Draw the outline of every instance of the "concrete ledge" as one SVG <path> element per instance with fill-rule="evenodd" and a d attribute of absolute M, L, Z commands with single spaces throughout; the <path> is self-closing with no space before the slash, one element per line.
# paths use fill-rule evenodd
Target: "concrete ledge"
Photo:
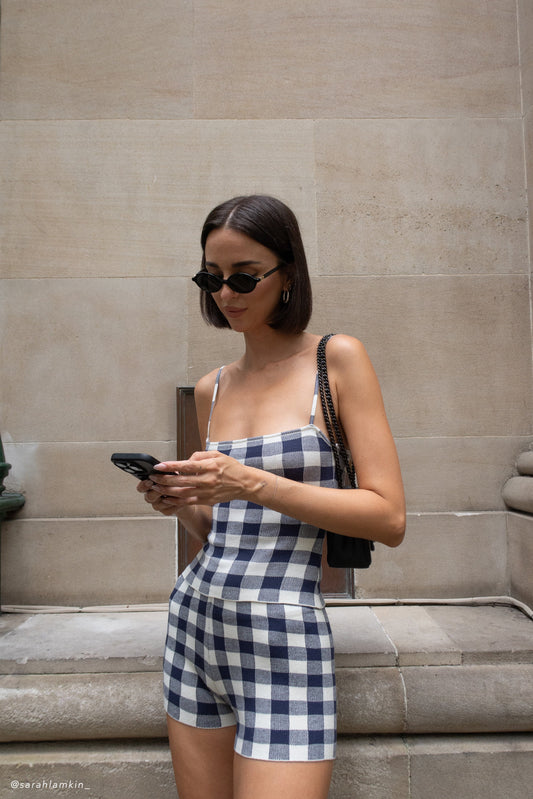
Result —
<path fill-rule="evenodd" d="M 166 612 L 108 612 L 47 613 L 29 615 L 19 614 L 5 614 L 0 617 L 0 630 L 4 626 L 4 634 L 0 638 L 0 674 L 58 674 L 108 672 L 127 672 L 152 671 L 161 673 L 166 630 Z"/>
<path fill-rule="evenodd" d="M 424 733 L 520 732 L 533 730 L 533 620 L 513 606 L 379 606 L 328 607 L 336 648 L 340 735 L 358 735 Z M 162 696 L 162 661 L 167 613 L 143 611 L 119 613 L 100 612 L 26 615 L 15 614 L 0 616 L 0 742 L 92 739 L 155 738 L 166 735 Z"/>
<path fill-rule="evenodd" d="M 21 799 L 34 799 L 38 795 L 78 797 L 112 797 L 116 799 L 172 799 L 177 797 L 169 750 L 167 741 L 77 742 L 61 744 L 48 743 L 36 744 L 15 744 L 3 746 L 0 752 L 0 796 Z"/>
<path fill-rule="evenodd" d="M 529 664 L 514 665 L 509 663 L 504 665 L 449 667 L 408 668 L 401 671 L 405 682 L 407 717 L 406 731 L 410 733 L 462 733 L 517 732 L 533 730 L 533 666 Z"/>
<path fill-rule="evenodd" d="M 523 799 L 531 796 L 531 787 L 533 783 L 533 735 L 501 735 L 465 736 L 419 736 L 406 738 L 405 742 L 409 750 L 411 785 L 411 792 L 404 795 L 404 799 L 451 799 Z"/>
<path fill-rule="evenodd" d="M 533 782 L 533 735 L 464 735 L 460 736 L 369 736 L 341 737 L 328 799 L 451 799 L 524 799 L 530 795 Z M 86 742 L 27 744 L 5 744 L 0 751 L 0 796 L 33 799 L 40 791 L 60 796 L 109 797 L 116 799 L 177 799 L 167 741 L 95 741 Z"/>
<path fill-rule="evenodd" d="M 364 668 L 341 668 L 336 669 L 338 704 L 338 734 L 378 734 L 403 733 L 406 729 L 406 711 L 405 692 L 401 673 L 397 667 Z"/>
<path fill-rule="evenodd" d="M 0 678 L 0 704 L 1 710 L 0 741 L 62 741 L 82 739 L 128 738 L 158 738 L 167 736 L 165 717 L 162 706 L 162 676 L 155 672 L 121 673 L 114 672 L 98 674 L 7 675 Z"/>

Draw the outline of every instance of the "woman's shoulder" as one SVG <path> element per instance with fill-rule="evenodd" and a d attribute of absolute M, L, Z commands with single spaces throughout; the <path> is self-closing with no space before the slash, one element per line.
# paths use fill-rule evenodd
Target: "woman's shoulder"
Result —
<path fill-rule="evenodd" d="M 220 378 L 221 382 L 226 379 L 229 374 L 233 372 L 237 362 L 217 367 L 199 379 L 195 386 L 194 392 L 196 404 L 201 403 L 211 404 L 217 382 Z M 221 375 L 223 371 L 224 376 Z"/>
<path fill-rule="evenodd" d="M 375 370 L 365 346 L 359 339 L 343 334 L 336 334 L 328 342 L 326 351 L 328 370 L 330 377 L 340 390 L 344 389 L 348 392 L 358 392 L 363 386 L 367 386 L 376 379 Z"/>
<path fill-rule="evenodd" d="M 203 440 L 205 439 L 212 400 L 214 393 L 217 376 L 220 371 L 220 367 L 213 370 L 198 380 L 195 386 L 194 393 L 195 404 L 200 431 Z"/>
<path fill-rule="evenodd" d="M 347 335 L 339 334 L 331 338 L 327 346 L 327 360 L 330 379 L 335 385 L 340 397 L 347 397 L 351 400 L 356 399 L 358 403 L 362 403 L 362 398 L 368 396 L 373 403 L 380 392 L 378 379 L 375 370 L 365 346 L 359 339 Z"/>
<path fill-rule="evenodd" d="M 341 366 L 345 363 L 367 357 L 366 349 L 363 343 L 359 339 L 342 333 L 332 335 L 327 344 L 327 355 L 328 361 L 334 366 Z"/>
<path fill-rule="evenodd" d="M 194 392 L 196 401 L 204 401 L 207 399 L 211 400 L 218 375 L 222 367 L 218 367 L 213 370 L 199 379 L 195 386 Z"/>

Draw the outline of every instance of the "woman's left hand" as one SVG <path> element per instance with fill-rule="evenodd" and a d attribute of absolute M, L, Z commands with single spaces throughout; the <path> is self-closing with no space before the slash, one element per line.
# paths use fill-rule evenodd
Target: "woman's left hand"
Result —
<path fill-rule="evenodd" d="M 217 451 L 201 451 L 193 454 L 189 460 L 176 462 L 167 461 L 158 465 L 150 476 L 153 483 L 152 491 L 156 491 L 166 498 L 167 503 L 180 507 L 187 505 L 206 505 L 210 506 L 242 497 L 247 489 L 246 476 L 250 469 L 238 461 Z M 177 473 L 170 475 L 160 474 L 159 471 L 171 471 Z"/>

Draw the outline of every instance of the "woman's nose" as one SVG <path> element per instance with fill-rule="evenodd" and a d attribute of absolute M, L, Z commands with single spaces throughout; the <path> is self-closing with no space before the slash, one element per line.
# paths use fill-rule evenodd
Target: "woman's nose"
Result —
<path fill-rule="evenodd" d="M 218 293 L 222 300 L 226 297 L 230 298 L 234 298 L 239 293 L 234 291 L 226 284 L 224 284 L 221 288 Z"/>

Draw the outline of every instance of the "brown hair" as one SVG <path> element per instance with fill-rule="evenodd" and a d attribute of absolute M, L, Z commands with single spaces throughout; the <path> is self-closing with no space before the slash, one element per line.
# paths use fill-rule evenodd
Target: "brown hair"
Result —
<path fill-rule="evenodd" d="M 312 311 L 312 294 L 307 262 L 298 223 L 294 214 L 285 204 L 276 198 L 265 195 L 238 196 L 221 204 L 211 210 L 204 223 L 201 234 L 202 258 L 202 270 L 206 270 L 205 259 L 205 249 L 207 238 L 212 231 L 226 227 L 244 234 L 272 251 L 283 264 L 283 270 L 290 280 L 289 302 L 283 303 L 281 299 L 269 323 L 272 328 L 282 330 L 289 333 L 300 333 L 307 327 Z M 220 311 L 211 295 L 201 291 L 200 300 L 202 316 L 207 323 L 219 328 L 228 328 L 230 324 Z"/>

